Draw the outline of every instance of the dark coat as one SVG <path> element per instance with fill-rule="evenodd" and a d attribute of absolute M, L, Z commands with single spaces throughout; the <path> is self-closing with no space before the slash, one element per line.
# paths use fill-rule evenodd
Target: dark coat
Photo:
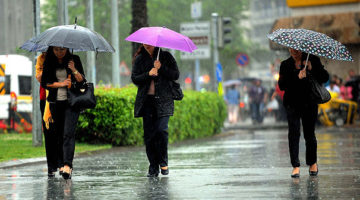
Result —
<path fill-rule="evenodd" d="M 46 62 L 46 60 L 44 61 L 44 65 L 43 72 L 41 82 L 41 86 L 48 90 L 49 92 L 47 99 L 50 103 L 55 103 L 57 98 L 57 88 L 52 88 L 46 86 L 49 84 L 51 84 L 55 82 L 59 82 L 56 76 L 56 66 L 52 66 L 52 64 Z M 76 82 L 75 76 L 72 73 L 72 72 L 67 66 L 68 63 L 63 63 L 63 64 L 66 69 L 67 75 L 71 75 L 71 80 L 72 84 L 70 89 L 72 90 L 76 90 L 79 86 L 83 84 L 83 82 L 80 83 Z M 79 73 L 81 73 L 85 78 L 84 74 L 84 71 L 79 56 L 75 55 L 71 55 L 75 65 L 75 67 Z"/>
<path fill-rule="evenodd" d="M 320 60 L 317 56 L 310 55 L 309 58 L 312 66 L 312 70 L 307 70 L 307 77 L 299 80 L 298 76 L 300 69 L 296 69 L 295 60 L 291 57 L 281 63 L 280 68 L 278 84 L 279 84 L 280 90 L 285 91 L 283 99 L 283 103 L 285 106 L 289 105 L 294 106 L 299 105 L 297 106 L 308 104 L 317 104 L 312 100 L 311 96 L 310 83 L 309 85 L 308 75 L 311 74 L 314 78 L 316 80 L 321 84 L 326 82 L 329 78 L 329 74 L 324 68 Z M 303 54 L 303 60 L 306 59 L 306 55 Z"/>
<path fill-rule="evenodd" d="M 156 60 L 156 56 L 153 59 L 146 50 L 142 47 L 140 52 L 135 59 L 132 69 L 132 73 L 131 78 L 134 84 L 138 86 L 138 89 L 135 103 L 134 114 L 135 117 L 143 117 L 142 109 L 150 86 L 151 80 L 154 80 L 155 90 L 155 98 L 157 114 L 158 117 L 167 116 L 172 116 L 174 111 L 174 100 L 172 99 L 172 95 L 170 82 L 179 78 L 179 72 L 177 64 L 173 56 L 169 52 L 165 51 L 161 51 L 160 54 L 159 59 L 161 63 L 161 67 L 158 71 L 158 76 L 156 77 L 149 76 L 149 72 L 154 66 L 154 61 Z M 155 48 L 153 55 L 157 55 L 158 49 L 159 48 Z"/>

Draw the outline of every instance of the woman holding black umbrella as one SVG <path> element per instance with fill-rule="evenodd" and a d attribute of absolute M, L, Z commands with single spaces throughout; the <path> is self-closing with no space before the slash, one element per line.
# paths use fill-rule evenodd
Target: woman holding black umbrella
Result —
<path fill-rule="evenodd" d="M 300 162 L 298 157 L 299 151 L 300 129 L 300 119 L 302 123 L 306 147 L 306 164 L 310 166 L 309 173 L 312 177 L 318 175 L 317 156 L 317 142 L 315 134 L 315 124 L 317 120 L 318 108 L 317 103 L 313 101 L 309 84 L 308 76 L 312 76 L 317 81 L 321 84 L 325 82 L 329 79 L 329 75 L 321 63 L 319 58 L 311 54 L 307 63 L 307 68 L 304 67 L 307 54 L 295 49 L 289 48 L 289 50 L 291 57 L 281 63 L 279 75 L 280 75 L 278 83 L 281 90 L 285 91 L 283 101 L 285 107 L 287 112 L 288 124 L 288 134 L 290 157 L 293 168 L 291 176 L 293 178 L 298 178 L 300 175 Z"/>
<path fill-rule="evenodd" d="M 161 173 L 166 176 L 169 172 L 168 165 L 168 125 L 169 117 L 173 115 L 174 109 L 174 101 L 172 97 L 171 86 L 170 82 L 179 78 L 179 71 L 175 60 L 169 52 L 163 51 L 159 52 L 159 48 L 149 45 L 143 44 L 135 55 L 134 58 L 131 79 L 138 86 L 138 90 L 135 103 L 134 113 L 135 117 L 143 117 L 144 141 L 145 143 L 147 156 L 150 164 L 147 177 L 157 177 L 159 173 L 159 166 L 161 169 Z M 160 55 L 158 60 L 157 58 L 158 52 Z"/>
<path fill-rule="evenodd" d="M 47 99 L 50 104 L 51 115 L 54 121 L 55 127 L 55 134 L 58 139 L 58 151 L 63 153 L 63 159 L 59 162 L 59 167 L 64 166 L 62 175 L 64 179 L 71 178 L 72 170 L 73 166 L 72 163 L 74 155 L 75 145 L 75 130 L 79 115 L 79 110 L 69 106 L 67 94 L 67 90 L 76 90 L 80 84 L 82 84 L 84 80 L 84 71 L 79 57 L 75 55 L 71 55 L 68 48 L 56 47 L 50 46 L 47 51 L 46 57 L 45 57 L 43 73 L 41 81 L 41 85 L 49 91 Z"/>

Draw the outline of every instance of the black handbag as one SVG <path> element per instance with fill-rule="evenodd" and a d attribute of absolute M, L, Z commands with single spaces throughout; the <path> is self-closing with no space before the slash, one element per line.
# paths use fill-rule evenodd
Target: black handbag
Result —
<path fill-rule="evenodd" d="M 322 104 L 328 102 L 331 98 L 331 96 L 329 92 L 323 85 L 319 84 L 317 80 L 315 80 L 310 74 L 309 79 L 310 86 L 311 92 L 311 96 L 314 101 L 318 104 Z"/>
<path fill-rule="evenodd" d="M 90 83 L 85 81 L 81 86 L 76 88 L 73 90 L 69 89 L 68 92 L 68 101 L 71 108 L 81 111 L 87 109 L 95 108 L 96 104 L 96 99 L 94 93 L 94 87 L 93 83 Z"/>
<path fill-rule="evenodd" d="M 171 86 L 172 96 L 173 100 L 182 100 L 184 95 L 183 94 L 182 90 L 180 86 L 180 84 L 175 81 L 171 81 Z"/>

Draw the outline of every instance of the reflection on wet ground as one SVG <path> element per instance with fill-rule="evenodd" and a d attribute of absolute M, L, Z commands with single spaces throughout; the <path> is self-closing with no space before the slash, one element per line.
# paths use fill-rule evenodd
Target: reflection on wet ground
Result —
<path fill-rule="evenodd" d="M 223 137 L 216 137 L 183 143 L 170 146 L 169 155 L 170 174 L 166 176 L 161 175 L 157 178 L 147 178 L 146 173 L 148 165 L 144 148 L 135 148 L 130 151 L 113 151 L 92 157 L 80 158 L 75 159 L 73 179 L 66 181 L 58 176 L 48 180 L 46 165 L 34 165 L 4 170 L 0 170 L 0 199 L 246 199 L 256 199 L 260 198 L 271 199 L 327 199 L 331 198 L 342 199 L 360 199 L 360 133 L 342 131 L 329 133 L 320 130 L 318 134 L 318 149 L 319 177 L 309 177 L 308 168 L 305 164 L 305 145 L 302 138 L 301 142 L 300 157 L 302 163 L 300 179 L 290 179 L 291 167 L 289 161 L 287 137 L 287 130 L 272 130 L 270 131 L 257 131 L 249 133 L 240 133 Z"/>

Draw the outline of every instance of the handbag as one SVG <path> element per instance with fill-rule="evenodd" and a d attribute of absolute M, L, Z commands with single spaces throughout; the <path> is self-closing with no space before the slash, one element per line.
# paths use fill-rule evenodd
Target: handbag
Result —
<path fill-rule="evenodd" d="M 184 95 L 183 94 L 182 90 L 180 86 L 180 84 L 175 81 L 171 81 L 171 88 L 172 96 L 173 100 L 182 100 Z"/>
<path fill-rule="evenodd" d="M 86 109 L 90 109 L 95 108 L 96 104 L 96 99 L 94 93 L 94 87 L 93 83 L 86 82 L 86 79 L 85 82 L 79 87 L 78 87 L 74 90 L 69 89 L 68 92 L 68 101 L 71 108 L 82 111 Z"/>
<path fill-rule="evenodd" d="M 331 98 L 331 96 L 329 92 L 323 85 L 319 84 L 317 80 L 315 80 L 310 74 L 309 79 L 310 86 L 311 92 L 311 96 L 314 101 L 318 104 L 322 104 L 328 102 Z"/>

